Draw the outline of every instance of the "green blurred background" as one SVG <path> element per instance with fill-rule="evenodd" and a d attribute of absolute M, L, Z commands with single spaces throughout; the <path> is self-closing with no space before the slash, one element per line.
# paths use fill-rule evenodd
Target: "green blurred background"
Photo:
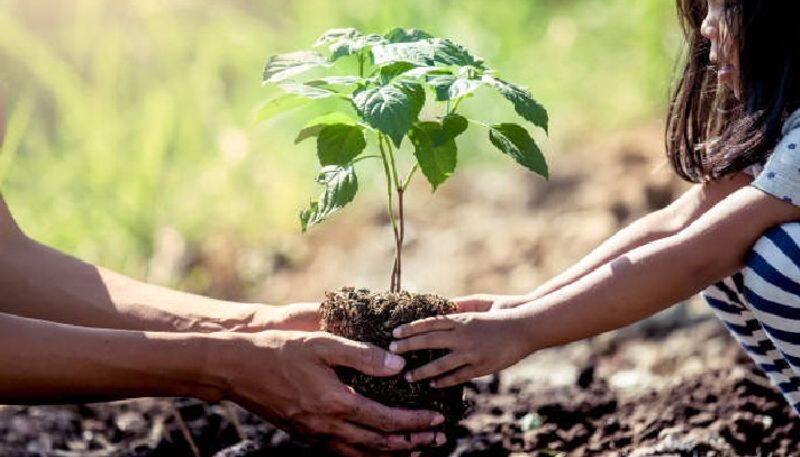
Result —
<path fill-rule="evenodd" d="M 8 139 L 0 157 L 0 188 L 23 228 L 35 238 L 70 253 L 138 277 L 150 277 L 151 259 L 160 235 L 173 233 L 192 246 L 221 236 L 234 241 L 240 249 L 265 249 L 283 234 L 299 231 L 296 213 L 316 191 L 311 184 L 317 168 L 311 142 L 297 148 L 290 143 L 295 132 L 313 113 L 301 110 L 262 125 L 254 125 L 254 112 L 274 93 L 259 84 L 263 62 L 269 54 L 307 48 L 324 29 L 354 26 L 368 32 L 382 32 L 397 26 L 421 28 L 464 44 L 511 80 L 527 86 L 550 111 L 552 140 L 544 144 L 547 154 L 555 154 L 554 147 L 590 131 L 614 131 L 662 117 L 675 56 L 681 44 L 670 0 L 437 0 L 403 1 L 349 0 L 235 0 L 216 2 L 193 0 L 0 0 L 0 78 L 9 96 Z M 480 111 L 487 120 L 501 116 L 509 108 L 492 97 L 479 97 L 465 104 L 466 111 Z M 464 167 L 500 156 L 462 145 Z M 158 278 L 199 290 L 204 288 L 203 270 L 188 278 Z"/>

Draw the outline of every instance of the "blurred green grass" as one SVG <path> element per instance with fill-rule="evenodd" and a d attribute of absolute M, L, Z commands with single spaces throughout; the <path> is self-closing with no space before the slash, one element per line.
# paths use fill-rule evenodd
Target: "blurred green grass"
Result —
<path fill-rule="evenodd" d="M 9 93 L 10 117 L 8 141 L 0 157 L 0 188 L 26 231 L 39 240 L 76 255 L 137 276 L 145 276 L 159 227 L 175 228 L 191 244 L 223 234 L 245 247 L 267 245 L 277 234 L 298 230 L 296 212 L 316 191 L 310 183 L 317 169 L 311 144 L 292 146 L 293 133 L 312 113 L 300 111 L 266 125 L 252 126 L 255 109 L 272 94 L 259 81 L 263 62 L 268 54 L 306 48 L 327 28 L 351 26 L 378 33 L 397 26 L 422 28 L 465 44 L 511 80 L 528 86 L 550 110 L 554 137 L 576 136 L 589 129 L 610 130 L 651 120 L 663 111 L 674 57 L 680 43 L 670 0 L 456 0 L 395 1 L 353 0 L 242 0 L 219 2 L 191 0 L 0 0 L 0 78 Z M 480 110 L 489 119 L 507 114 L 506 105 L 487 95 L 470 102 L 465 111 Z M 471 158 L 483 148 L 463 147 Z"/>

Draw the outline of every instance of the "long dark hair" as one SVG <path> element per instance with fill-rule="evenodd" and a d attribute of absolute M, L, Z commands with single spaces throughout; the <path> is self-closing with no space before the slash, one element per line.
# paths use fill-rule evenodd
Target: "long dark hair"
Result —
<path fill-rule="evenodd" d="M 700 34 L 701 25 L 707 11 L 707 0 L 677 0 L 678 13 L 688 46 L 685 52 L 682 71 L 676 82 L 668 112 L 666 131 L 666 151 L 672 166 L 682 178 L 694 182 L 713 180 L 736 172 L 766 159 L 780 138 L 782 124 L 789 114 L 800 107 L 800 35 L 797 28 L 800 17 L 800 0 L 725 0 L 725 21 L 739 56 L 740 80 L 739 99 L 732 92 L 718 86 L 716 69 L 709 60 L 710 42 Z"/>

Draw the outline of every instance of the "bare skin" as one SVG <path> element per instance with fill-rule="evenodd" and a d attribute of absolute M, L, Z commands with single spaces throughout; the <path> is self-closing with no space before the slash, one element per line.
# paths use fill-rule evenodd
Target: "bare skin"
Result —
<path fill-rule="evenodd" d="M 4 200 L 0 197 L 0 392 L 0 404 L 41 404 L 113 400 L 144 396 L 192 396 L 214 402 L 232 400 L 289 431 L 295 432 L 341 455 L 358 457 L 407 454 L 418 448 L 445 443 L 444 434 L 429 431 L 445 419 L 438 413 L 390 408 L 360 396 L 338 379 L 332 367 L 345 365 L 374 376 L 390 376 L 401 372 L 405 360 L 379 348 L 319 332 L 318 304 L 298 304 L 282 307 L 222 301 L 147 284 L 75 259 L 29 239 L 16 224 Z M 4 119 L 3 94 L 0 90 L 0 119 Z M 4 124 L 0 122 L 0 139 L 4 133 Z"/>
<path fill-rule="evenodd" d="M 653 314 L 693 295 L 712 283 L 740 269 L 746 253 L 765 230 L 775 225 L 800 218 L 800 209 L 747 185 L 751 178 L 741 173 L 731 178 L 695 186 L 666 209 L 653 213 L 622 230 L 570 269 L 528 294 L 512 296 L 482 294 L 458 299 L 461 314 L 418 321 L 394 330 L 397 341 L 390 347 L 396 353 L 425 348 L 448 348 L 451 354 L 406 374 L 409 380 L 433 379 L 432 385 L 445 387 L 505 368 L 536 350 L 581 339 L 624 326 Z M 739 95 L 739 60 L 724 21 L 723 0 L 709 0 L 707 16 L 703 22 L 702 34 L 711 41 L 710 59 L 718 68 L 719 85 L 729 88 Z M 501 341 L 506 332 L 517 332 L 521 337 L 511 342 Z"/>

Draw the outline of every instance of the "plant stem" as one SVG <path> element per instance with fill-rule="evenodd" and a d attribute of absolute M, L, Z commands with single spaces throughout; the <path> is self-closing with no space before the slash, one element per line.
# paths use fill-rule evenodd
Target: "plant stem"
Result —
<path fill-rule="evenodd" d="M 384 134 L 378 132 L 378 142 L 387 182 L 388 210 L 389 217 L 391 222 L 396 243 L 396 256 L 390 282 L 390 292 L 394 292 L 399 291 L 399 264 L 398 260 L 400 253 L 397 247 L 400 246 L 400 231 L 395 215 L 393 200 L 393 169 L 394 161 L 390 161 L 389 157 L 384 146 Z"/>
<path fill-rule="evenodd" d="M 406 189 L 407 189 L 413 176 L 418 169 L 419 167 L 418 163 L 415 163 L 412 169 L 406 177 L 402 184 L 401 188 L 404 193 Z"/>
<path fill-rule="evenodd" d="M 399 231 L 399 236 L 396 236 L 396 247 L 395 270 L 394 278 L 395 286 L 395 292 L 399 292 L 402 288 L 402 255 L 404 236 L 404 228 L 405 224 L 404 217 L 404 189 L 401 185 L 397 169 L 397 165 L 391 143 L 387 140 L 386 142 L 390 164 L 394 180 L 394 187 L 398 197 Z"/>

